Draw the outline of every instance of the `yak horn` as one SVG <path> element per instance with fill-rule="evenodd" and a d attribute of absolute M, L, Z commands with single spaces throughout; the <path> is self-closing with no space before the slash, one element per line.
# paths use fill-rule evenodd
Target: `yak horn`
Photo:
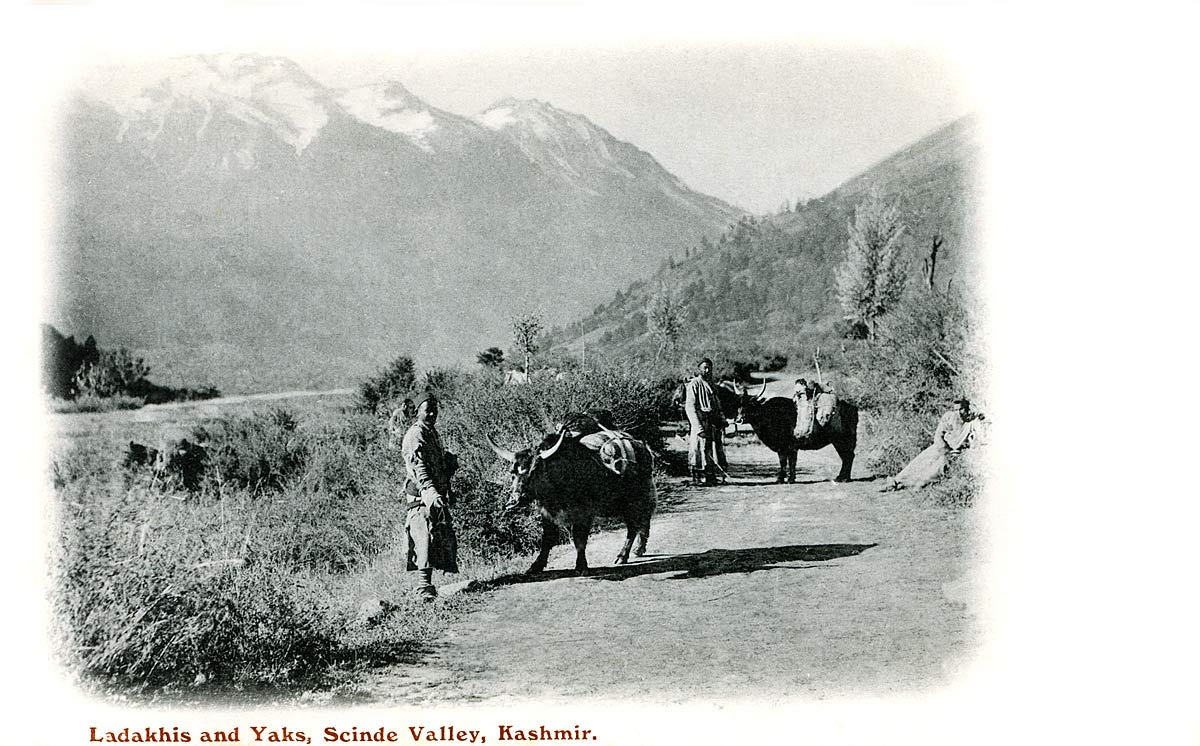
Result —
<path fill-rule="evenodd" d="M 566 429 L 561 429 L 558 440 L 550 449 L 539 452 L 539 458 L 545 460 L 551 457 L 558 450 L 566 436 Z"/>
<path fill-rule="evenodd" d="M 499 458 L 511 463 L 515 462 L 515 453 L 510 450 L 504 449 L 497 445 L 489 434 L 485 435 L 485 436 L 489 444 Z"/>
<path fill-rule="evenodd" d="M 767 382 L 765 380 L 762 385 L 762 389 L 754 398 L 757 400 L 762 400 L 765 396 L 767 386 Z"/>

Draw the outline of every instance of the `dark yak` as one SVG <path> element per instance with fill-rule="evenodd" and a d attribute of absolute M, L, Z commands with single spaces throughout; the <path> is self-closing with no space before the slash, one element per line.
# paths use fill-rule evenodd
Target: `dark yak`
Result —
<path fill-rule="evenodd" d="M 780 465 L 776 482 L 795 482 L 796 460 L 798 450 L 817 450 L 832 444 L 843 462 L 835 481 L 840 482 L 850 481 L 857 442 L 857 430 L 859 415 L 857 406 L 841 399 L 837 400 L 837 414 L 827 426 L 816 425 L 811 435 L 797 439 L 793 434 L 796 418 L 796 407 L 793 398 L 779 396 L 764 398 L 766 383 L 757 396 L 752 396 L 743 388 L 734 389 L 723 381 L 717 388 L 722 407 L 728 417 L 731 412 L 736 412 L 739 421 L 745 421 L 751 426 L 762 443 L 778 455 Z"/>
<path fill-rule="evenodd" d="M 163 439 L 157 448 L 130 441 L 122 462 L 123 466 L 128 469 L 150 468 L 156 479 L 176 482 L 185 489 L 192 492 L 198 491 L 207 458 L 207 448 L 205 444 L 192 442 L 186 438 L 179 440 Z"/>
<path fill-rule="evenodd" d="M 626 541 L 615 559 L 616 564 L 626 564 L 635 538 L 639 541 L 634 555 L 641 556 L 645 553 L 656 496 L 653 474 L 653 454 L 642 441 L 633 441 L 636 460 L 620 477 L 604 466 L 595 452 L 580 443 L 580 437 L 563 429 L 558 433 L 546 436 L 537 448 L 514 452 L 500 447 L 487 435 L 488 442 L 499 457 L 511 464 L 511 493 L 505 509 L 536 503 L 539 509 L 543 532 L 539 554 L 526 573 L 531 574 L 543 571 L 558 535 L 557 526 L 562 526 L 570 535 L 576 550 L 575 572 L 582 573 L 588 569 L 586 546 L 594 519 L 599 516 L 623 518 L 627 531 Z"/>
<path fill-rule="evenodd" d="M 130 440 L 122 462 L 123 466 L 128 469 L 135 469 L 143 467 L 154 467 L 159 459 L 159 453 L 158 449 Z"/>

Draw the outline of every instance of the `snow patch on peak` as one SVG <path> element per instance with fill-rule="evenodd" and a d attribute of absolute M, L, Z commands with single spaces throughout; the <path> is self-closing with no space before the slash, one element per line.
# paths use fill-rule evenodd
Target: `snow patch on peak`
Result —
<path fill-rule="evenodd" d="M 509 97 L 501 100 L 483 113 L 475 117 L 476 121 L 493 130 L 498 130 L 515 125 L 517 130 L 538 140 L 564 143 L 576 140 L 604 150 L 603 132 L 584 117 L 555 107 L 551 104 L 537 99 L 517 99 Z"/>
<path fill-rule="evenodd" d="M 426 140 L 427 136 L 439 129 L 438 121 L 428 107 L 398 83 L 388 83 L 345 90 L 336 100 L 351 115 L 363 122 L 408 137 L 425 150 L 432 151 L 432 147 Z"/>
<path fill-rule="evenodd" d="M 477 122 L 490 129 L 498 130 L 504 127 L 518 122 L 511 107 L 505 106 L 500 106 L 488 110 L 476 117 Z"/>
<path fill-rule="evenodd" d="M 217 105 L 239 119 L 267 127 L 301 154 L 329 120 L 324 89 L 293 63 L 285 59 L 239 54 L 222 54 L 179 58 L 168 61 L 162 68 L 163 75 L 155 86 L 128 101 L 121 109 L 128 118 L 161 122 L 177 102 L 198 105 L 208 111 Z"/>
<path fill-rule="evenodd" d="M 559 109 L 550 104 L 536 99 L 524 100 L 504 98 L 476 117 L 476 121 L 488 128 L 501 132 L 516 144 L 528 158 L 556 176 L 572 183 L 585 178 L 585 174 L 605 173 L 635 180 L 637 163 L 629 162 L 621 156 L 619 144 L 607 133 L 580 115 Z"/>

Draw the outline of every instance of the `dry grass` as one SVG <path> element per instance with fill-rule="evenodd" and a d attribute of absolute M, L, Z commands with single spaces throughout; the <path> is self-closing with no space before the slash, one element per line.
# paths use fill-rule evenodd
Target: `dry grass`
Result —
<path fill-rule="evenodd" d="M 220 401 L 151 410 L 148 418 L 92 414 L 88 425 L 59 440 L 50 467 L 59 510 L 55 600 L 68 665 L 105 685 L 177 698 L 199 684 L 207 691 L 328 687 L 344 672 L 417 653 L 447 612 L 419 604 L 409 590 L 413 579 L 404 572 L 400 457 L 389 444 L 384 418 L 309 401 L 306 411 L 278 410 L 278 402 L 240 403 L 222 413 Z M 440 428 L 448 447 L 460 454 L 463 466 L 454 483 L 462 576 L 438 582 L 489 577 L 523 568 L 541 533 L 528 512 L 504 512 L 504 470 L 480 436 L 489 431 L 531 438 L 541 435 L 544 419 L 595 405 L 610 409 L 635 431 L 654 422 L 644 383 L 619 370 L 572 382 L 503 389 L 488 380 L 459 377 L 446 399 Z M 208 443 L 204 474 L 190 491 L 118 462 L 129 439 L 156 444 L 164 434 Z"/>

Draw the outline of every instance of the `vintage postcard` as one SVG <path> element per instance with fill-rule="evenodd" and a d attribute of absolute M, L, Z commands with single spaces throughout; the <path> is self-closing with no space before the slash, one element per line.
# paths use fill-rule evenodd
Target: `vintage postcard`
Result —
<path fill-rule="evenodd" d="M 1014 362 L 1014 338 L 1030 325 L 1019 287 L 1040 287 L 1028 247 L 1014 248 L 1013 172 L 1033 148 L 1019 91 L 1031 70 L 1003 59 L 995 34 L 1018 20 L 959 5 L 872 6 L 845 16 L 783 6 L 417 5 L 395 6 L 240 5 L 178 18 L 87 5 L 25 8 L 17 87 L 23 196 L 13 198 L 32 280 L 22 290 L 26 437 L 12 445 L 31 464 L 16 574 L 24 642 L 14 658 L 31 707 L 17 714 L 24 744 L 590 742 L 597 746 L 892 740 L 941 743 L 1057 738 L 1094 732 L 1050 706 L 1055 681 L 1083 676 L 1063 615 L 1031 627 L 1028 578 L 1058 564 L 1058 547 L 1021 545 L 1035 504 L 1055 515 L 1066 504 L 1040 492 L 1022 421 L 1043 404 L 1036 361 Z M 1186 742 L 1187 721 L 1158 718 L 1166 741 Z"/>

